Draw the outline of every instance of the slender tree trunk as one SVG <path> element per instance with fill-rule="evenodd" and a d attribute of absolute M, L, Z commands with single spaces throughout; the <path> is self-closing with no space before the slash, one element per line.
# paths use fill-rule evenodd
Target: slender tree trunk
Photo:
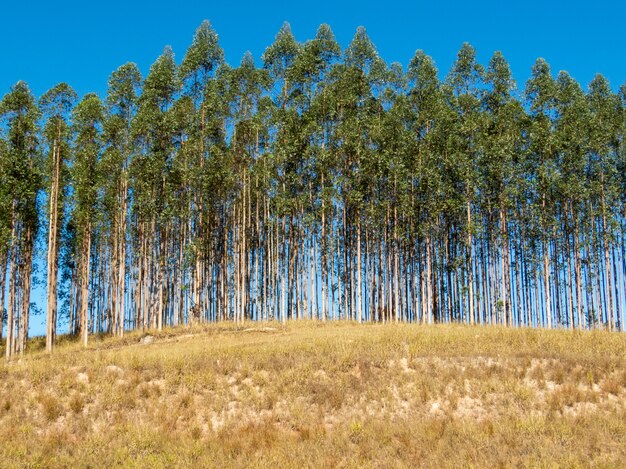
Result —
<path fill-rule="evenodd" d="M 546 235 L 544 236 L 543 249 L 543 269 L 544 281 L 545 303 L 546 325 L 548 329 L 552 329 L 551 295 L 550 292 L 550 272 L 549 249 L 549 243 Z M 542 208 L 544 215 L 546 212 L 546 199 L 544 193 L 542 203 Z"/>
<path fill-rule="evenodd" d="M 602 246 L 603 250 L 605 279 L 604 285 L 606 293 L 606 309 L 608 318 L 609 330 L 615 330 L 615 320 L 613 306 L 613 295 L 612 282 L 611 265 L 609 259 L 609 245 L 607 239 L 610 235 L 607 224 L 606 215 L 606 211 L 604 189 L 604 172 L 602 172 L 602 227 L 603 237 Z"/>
<path fill-rule="evenodd" d="M 362 323 L 362 316 L 361 303 L 362 289 L 361 284 L 362 280 L 361 275 L 361 230 L 360 219 L 361 218 L 357 217 L 357 223 L 356 227 L 357 233 L 357 253 L 356 270 L 357 274 L 356 297 L 356 319 L 358 323 Z"/>
<path fill-rule="evenodd" d="M 509 284 L 508 280 L 509 268 L 509 263 L 508 259 L 509 255 L 509 245 L 505 214 L 503 209 L 500 209 L 501 247 L 501 253 L 500 257 L 501 261 L 501 289 L 502 313 L 503 318 L 502 323 L 506 326 L 510 325 L 509 313 L 508 315 L 509 299 Z"/>
<path fill-rule="evenodd" d="M 8 247 L 0 251 L 0 342 L 3 337 L 3 328 L 5 316 L 5 293 L 7 270 L 9 258 L 8 251 Z"/>
<path fill-rule="evenodd" d="M 88 342 L 89 327 L 88 322 L 89 284 L 90 275 L 91 245 L 91 222 L 87 222 L 83 236 L 82 242 L 81 261 L 82 272 L 81 277 L 81 291 L 80 314 L 81 340 L 84 347 L 86 347 Z"/>
<path fill-rule="evenodd" d="M 322 321 L 326 321 L 329 309 L 328 298 L 328 270 L 327 255 L 328 245 L 326 231 L 325 208 L 324 185 L 324 175 L 322 172 L 321 181 L 322 200 L 321 203 L 321 254 L 322 298 Z"/>
<path fill-rule="evenodd" d="M 473 244 L 472 240 L 471 219 L 471 209 L 470 188 L 469 181 L 466 181 L 467 200 L 466 205 L 467 231 L 467 244 L 466 265 L 467 275 L 468 297 L 468 310 L 470 326 L 475 323 L 474 303 L 473 267 L 473 257 L 472 248 Z"/>
<path fill-rule="evenodd" d="M 60 136 L 60 126 L 57 133 L 57 138 L 54 142 L 53 147 L 53 175 L 49 198 L 49 228 L 48 232 L 47 285 L 48 300 L 47 303 L 47 311 L 46 352 L 52 353 L 56 334 L 57 306 L 57 284 L 58 262 L 58 230 L 57 226 L 59 217 L 58 210 L 59 189 L 60 181 L 60 168 L 61 164 L 59 138 Z"/>
<path fill-rule="evenodd" d="M 118 329 L 117 333 L 121 338 L 124 334 L 125 304 L 125 291 L 127 247 L 126 236 L 127 227 L 128 197 L 128 183 L 126 171 L 122 173 L 121 201 L 121 208 L 119 232 L 118 276 L 116 280 L 117 284 L 118 304 Z"/>
<path fill-rule="evenodd" d="M 29 224 L 25 230 L 25 244 L 23 261 L 20 267 L 22 284 L 21 288 L 22 300 L 21 316 L 19 326 L 18 347 L 20 355 L 24 354 L 26 349 L 29 330 L 30 304 L 32 272 L 32 268 L 34 241 L 34 233 L 33 227 Z"/>
<path fill-rule="evenodd" d="M 15 203 L 14 201 L 12 211 L 12 226 L 9 249 L 8 255 L 9 261 L 9 293 L 7 313 L 7 325 L 6 348 L 6 352 L 5 354 L 6 360 L 10 360 L 13 354 L 14 346 L 14 339 L 15 327 L 14 322 L 15 318 L 16 296 L 16 282 L 17 258 L 18 256 L 17 251 L 16 236 L 17 232 L 16 225 L 17 223 L 15 209 Z"/>

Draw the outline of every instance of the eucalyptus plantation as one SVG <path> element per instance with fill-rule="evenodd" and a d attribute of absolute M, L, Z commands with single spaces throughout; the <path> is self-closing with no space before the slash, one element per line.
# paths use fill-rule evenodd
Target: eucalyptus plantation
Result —
<path fill-rule="evenodd" d="M 329 26 L 321 25 L 314 38 L 300 43 L 285 23 L 262 55 L 260 67 L 248 52 L 235 67 L 227 65 L 216 31 L 207 20 L 196 31 L 180 63 L 167 46 L 143 79 L 136 64 L 125 64 L 111 74 L 105 99 L 91 93 L 80 99 L 68 84 L 59 84 L 36 101 L 24 82 L 16 83 L 0 104 L 0 316 L 7 317 L 7 357 L 26 348 L 36 239 L 46 233 L 47 301 L 47 351 L 52 351 L 58 322 L 86 343 L 90 333 L 123 335 L 125 331 L 216 321 L 339 319 L 358 321 L 456 322 L 524 327 L 606 328 L 623 332 L 626 301 L 626 84 L 618 91 L 600 74 L 584 87 L 563 71 L 555 77 L 546 61 L 538 58 L 523 89 L 519 91 L 505 57 L 498 51 L 482 66 L 472 45 L 464 43 L 444 81 L 432 58 L 418 50 L 406 66 L 385 63 L 363 27 L 342 52 Z"/>

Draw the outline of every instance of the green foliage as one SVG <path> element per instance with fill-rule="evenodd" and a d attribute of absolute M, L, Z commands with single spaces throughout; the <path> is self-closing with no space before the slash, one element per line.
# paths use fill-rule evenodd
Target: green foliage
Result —
<path fill-rule="evenodd" d="M 11 91 L 5 95 L 0 103 L 0 117 L 6 128 L 6 143 L 4 147 L 4 159 L 3 170 L 5 183 L 4 190 L 8 192 L 3 198 L 6 204 L 12 204 L 12 208 L 5 207 L 6 211 L 11 210 L 15 219 L 20 219 L 34 227 L 38 222 L 38 217 L 36 199 L 42 184 L 42 178 L 43 166 L 39 151 L 39 134 L 38 121 L 40 117 L 40 111 L 33 95 L 25 82 L 21 81 L 12 87 Z"/>
<path fill-rule="evenodd" d="M 76 219 L 76 225 L 81 233 L 93 222 L 98 206 L 98 191 L 101 180 L 101 174 L 99 170 L 99 163 L 103 144 L 102 129 L 105 109 L 99 97 L 95 94 L 89 93 L 74 107 L 73 116 L 74 148 L 72 171 L 72 178 L 75 202 L 74 215 Z"/>
<path fill-rule="evenodd" d="M 180 72 L 183 79 L 188 79 L 190 76 L 200 74 L 199 79 L 200 83 L 205 83 L 208 76 L 211 72 L 215 72 L 219 66 L 223 63 L 224 57 L 223 51 L 218 43 L 218 36 L 212 28 L 210 22 L 205 20 L 196 31 L 192 44 L 187 51 L 180 68 Z"/>

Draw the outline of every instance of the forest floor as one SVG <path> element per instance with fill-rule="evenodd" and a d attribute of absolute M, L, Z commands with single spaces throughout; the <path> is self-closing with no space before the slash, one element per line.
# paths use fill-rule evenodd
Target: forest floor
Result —
<path fill-rule="evenodd" d="M 626 334 L 597 331 L 579 332 L 440 325 L 435 326 L 297 322 L 284 325 L 274 323 L 218 324 L 166 330 L 143 339 L 139 332 L 120 338 L 92 337 L 87 350 L 71 339 L 63 336 L 52 357 L 43 353 L 43 339 L 33 339 L 26 357 L 0 366 L 0 466 L 5 467 L 412 467 L 626 467 Z"/>

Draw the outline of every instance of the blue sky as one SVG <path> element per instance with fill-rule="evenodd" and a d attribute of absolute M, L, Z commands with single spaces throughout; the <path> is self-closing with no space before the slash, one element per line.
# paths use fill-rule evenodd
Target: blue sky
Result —
<path fill-rule="evenodd" d="M 18 80 L 26 80 L 38 97 L 57 82 L 67 81 L 82 95 L 92 90 L 104 96 L 108 75 L 124 62 L 137 62 L 144 76 L 165 45 L 171 45 L 178 59 L 182 58 L 198 25 L 205 19 L 209 19 L 218 33 L 228 62 L 236 65 L 245 51 L 249 49 L 258 60 L 285 20 L 289 22 L 297 39 L 303 41 L 312 38 L 321 22 L 330 24 L 340 44 L 346 47 L 358 26 L 365 26 L 383 59 L 389 62 L 398 61 L 406 65 L 416 49 L 422 49 L 434 58 L 444 78 L 463 42 L 468 41 L 476 47 L 480 61 L 486 64 L 494 51 L 501 50 L 509 61 L 518 85 L 522 88 L 537 57 L 544 57 L 551 65 L 554 73 L 565 69 L 585 87 L 597 72 L 604 74 L 616 90 L 626 79 L 626 35 L 624 31 L 626 3 L 618 0 L 597 0 L 593 2 L 528 0 L 524 2 L 488 1 L 445 1 L 383 2 L 371 0 L 299 2 L 282 1 L 192 2 L 183 0 L 142 2 L 110 0 L 104 2 L 64 1 L 3 1 L 0 18 L 0 94 L 4 94 Z M 43 316 L 31 320 L 31 334 L 44 334 Z M 32 299 L 45 309 L 42 287 L 36 287 Z"/>
<path fill-rule="evenodd" d="M 624 31 L 626 4 L 618 0 L 597 0 L 593 2 L 528 0 L 524 2 L 488 1 L 415 1 L 411 2 L 343 1 L 292 2 L 275 0 L 258 2 L 166 1 L 140 2 L 109 0 L 105 2 L 64 1 L 55 2 L 25 1 L 3 2 L 0 24 L 0 93 L 7 92 L 11 84 L 20 79 L 26 80 L 38 96 L 59 81 L 68 81 L 81 95 L 90 91 L 105 93 L 107 76 L 120 65 L 128 61 L 136 62 L 144 74 L 165 45 L 171 45 L 180 60 L 189 44 L 195 29 L 203 19 L 209 19 L 218 33 L 228 62 L 236 65 L 245 51 L 250 50 L 258 60 L 265 47 L 269 45 L 283 22 L 289 21 L 297 38 L 303 41 L 312 37 L 320 23 L 329 23 L 341 45 L 346 47 L 358 25 L 364 25 L 384 60 L 406 64 L 416 49 L 422 49 L 434 58 L 442 74 L 446 74 L 462 42 L 468 41 L 476 47 L 480 61 L 486 63 L 494 50 L 501 50 L 509 61 L 519 85 L 523 84 L 536 57 L 545 57 L 555 71 L 567 70 L 585 87 L 596 72 L 603 73 L 616 88 L 626 80 L 626 35 Z"/>

